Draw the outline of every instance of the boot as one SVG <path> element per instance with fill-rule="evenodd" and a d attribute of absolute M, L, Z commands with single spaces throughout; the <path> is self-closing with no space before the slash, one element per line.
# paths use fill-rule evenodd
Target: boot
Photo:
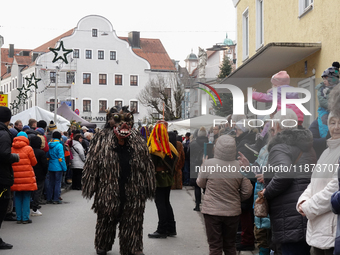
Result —
<path fill-rule="evenodd" d="M 262 136 L 258 136 L 258 139 L 257 139 L 255 144 L 250 145 L 247 143 L 246 142 L 245 147 L 251 151 L 256 155 L 260 154 L 259 153 L 259 152 L 264 145 L 263 140 L 264 138 Z"/>
<path fill-rule="evenodd" d="M 9 244 L 5 242 L 0 238 L 0 249 L 12 249 L 13 245 Z"/>

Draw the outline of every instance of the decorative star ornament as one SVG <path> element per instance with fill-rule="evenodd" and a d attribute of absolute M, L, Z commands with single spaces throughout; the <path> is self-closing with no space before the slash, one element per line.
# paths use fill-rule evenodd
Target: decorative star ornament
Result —
<path fill-rule="evenodd" d="M 41 80 L 40 78 L 36 78 L 34 73 L 32 73 L 30 78 L 24 77 L 26 78 L 24 79 L 28 81 L 28 85 L 27 88 L 29 88 L 33 86 L 37 89 L 38 89 L 38 87 L 37 83 Z"/>
<path fill-rule="evenodd" d="M 53 52 L 55 55 L 53 60 L 52 61 L 53 63 L 60 59 L 67 64 L 68 64 L 67 55 L 73 51 L 72 49 L 65 49 L 64 46 L 63 41 L 60 41 L 59 47 L 57 48 L 49 48 L 49 50 Z"/>

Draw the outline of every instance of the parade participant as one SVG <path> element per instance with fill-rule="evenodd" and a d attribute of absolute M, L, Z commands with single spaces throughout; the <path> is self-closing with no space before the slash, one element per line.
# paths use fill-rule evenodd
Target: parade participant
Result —
<path fill-rule="evenodd" d="M 116 106 L 107 111 L 105 128 L 95 135 L 91 143 L 90 149 L 83 169 L 82 186 L 82 193 L 84 197 L 89 199 L 94 196 L 94 202 L 92 208 L 97 215 L 97 219 L 95 239 L 95 246 L 97 254 L 104 255 L 111 249 L 115 239 L 117 223 L 119 223 L 120 254 L 124 255 L 136 254 L 140 255 L 143 254 L 143 223 L 145 204 L 146 199 L 154 197 L 155 187 L 155 180 L 154 167 L 150 157 L 148 149 L 145 142 L 136 129 L 132 129 L 134 123 L 133 112 L 128 111 L 128 106 L 121 107 Z"/>
<path fill-rule="evenodd" d="M 148 145 L 150 154 L 155 167 L 156 175 L 156 184 L 155 201 L 159 220 L 158 223 L 157 229 L 154 233 L 148 234 L 148 238 L 165 238 L 168 236 L 173 236 L 177 235 L 176 228 L 176 223 L 174 217 L 173 210 L 170 201 L 170 195 L 171 187 L 174 181 L 174 171 L 178 158 L 178 152 L 172 143 L 170 143 L 167 131 L 167 123 L 164 121 L 158 121 L 153 130 L 148 141 Z"/>
<path fill-rule="evenodd" d="M 0 107 L 0 163 L 1 161 L 0 168 L 0 227 L 5 216 L 10 198 L 10 188 L 13 184 L 14 180 L 13 175 L 12 163 L 19 162 L 19 155 L 11 152 L 12 142 L 13 138 L 7 127 L 10 121 L 11 117 L 11 112 L 9 108 L 5 107 Z M 14 246 L 5 242 L 0 238 L 0 249 L 10 249 Z"/>

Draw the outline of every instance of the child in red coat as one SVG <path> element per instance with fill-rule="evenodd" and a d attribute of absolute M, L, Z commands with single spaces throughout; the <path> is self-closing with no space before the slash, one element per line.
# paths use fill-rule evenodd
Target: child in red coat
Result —
<path fill-rule="evenodd" d="M 35 175 L 33 168 L 37 163 L 36 156 L 35 158 L 34 152 L 31 146 L 29 146 L 29 141 L 26 132 L 19 132 L 16 138 L 14 138 L 12 146 L 12 152 L 20 155 L 20 161 L 12 164 L 14 175 L 14 183 L 10 190 L 15 191 L 15 200 L 17 220 L 17 224 L 24 223 L 22 224 L 33 223 L 29 218 L 30 212 L 30 205 L 31 191 L 37 190 L 37 187 Z"/>

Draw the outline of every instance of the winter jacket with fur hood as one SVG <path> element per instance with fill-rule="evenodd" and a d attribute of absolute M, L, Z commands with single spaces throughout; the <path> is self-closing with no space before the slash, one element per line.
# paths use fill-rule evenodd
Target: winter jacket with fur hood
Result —
<path fill-rule="evenodd" d="M 328 139 L 327 142 L 328 147 L 321 155 L 317 163 L 317 167 L 321 167 L 321 171 L 315 168 L 312 175 L 311 182 L 300 197 L 297 204 L 297 211 L 298 209 L 298 205 L 302 202 L 302 209 L 308 219 L 306 240 L 309 245 L 321 249 L 328 249 L 335 246 L 334 245 L 337 221 L 337 216 L 332 212 L 331 205 L 331 196 L 339 189 L 338 182 L 338 176 L 336 164 L 337 164 L 340 156 L 340 139 Z M 328 166 L 324 172 L 324 166 Z"/>
<path fill-rule="evenodd" d="M 202 188 L 206 188 L 204 200 L 202 206 L 202 213 L 205 214 L 220 216 L 236 216 L 241 214 L 241 201 L 249 198 L 252 194 L 253 188 L 249 180 L 240 173 L 240 167 L 238 161 L 235 160 L 236 152 L 236 148 L 235 139 L 228 135 L 224 135 L 219 137 L 216 143 L 214 151 L 214 158 L 209 159 L 204 161 L 200 170 L 197 180 L 197 185 Z M 208 169 L 215 169 L 215 172 L 208 172 Z M 230 169 L 230 171 L 224 171 L 221 169 Z"/>
<path fill-rule="evenodd" d="M 14 175 L 14 183 L 10 190 L 14 191 L 32 191 L 37 190 L 37 187 L 35 175 L 33 168 L 37 163 L 37 161 L 32 148 L 29 144 L 29 139 L 23 136 L 19 136 L 14 138 L 12 148 L 12 153 L 18 153 L 20 158 L 19 162 L 12 164 Z"/>
<path fill-rule="evenodd" d="M 268 161 L 268 166 L 273 167 L 284 167 L 292 171 L 286 172 L 279 170 L 275 172 L 265 172 L 264 176 L 266 184 L 266 188 L 264 195 L 267 199 L 269 203 L 269 212 L 272 228 L 272 239 L 274 243 L 293 243 L 305 240 L 307 222 L 307 218 L 296 211 L 296 204 L 300 196 L 307 187 L 310 182 L 311 173 L 306 171 L 300 171 L 299 166 L 303 167 L 307 164 L 316 164 L 316 156 L 313 147 L 313 138 L 310 130 L 298 129 L 288 129 L 276 134 L 274 138 L 269 142 L 268 147 L 269 154 Z M 296 167 L 294 172 L 294 162 L 298 159 Z M 299 153 L 302 152 L 301 156 L 298 160 Z M 310 169 L 313 167 L 310 165 Z"/>

